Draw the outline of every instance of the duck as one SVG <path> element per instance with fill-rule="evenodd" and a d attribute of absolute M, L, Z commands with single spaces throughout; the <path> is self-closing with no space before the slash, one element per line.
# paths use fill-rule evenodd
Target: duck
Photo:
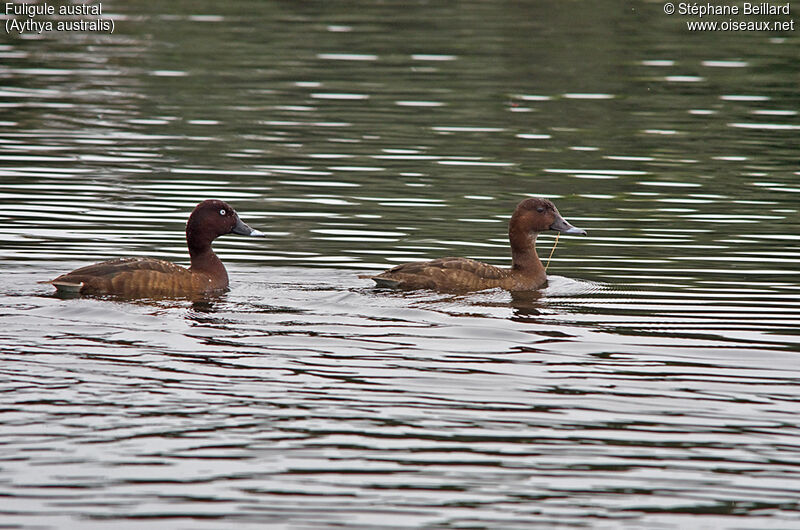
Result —
<path fill-rule="evenodd" d="M 59 294 L 76 295 L 110 295 L 133 298 L 185 297 L 223 291 L 229 287 L 227 271 L 218 256 L 212 251 L 211 244 L 216 238 L 230 233 L 255 237 L 265 237 L 264 233 L 252 228 L 242 221 L 236 211 L 227 203 L 221 200 L 209 199 L 198 203 L 188 218 L 186 229 L 186 239 L 192 266 L 188 268 L 163 260 L 145 257 L 129 257 L 110 260 L 82 267 L 42 283 L 52 284 Z"/>
<path fill-rule="evenodd" d="M 508 232 L 511 249 L 512 263 L 510 268 L 500 267 L 461 257 L 447 257 L 421 262 L 403 263 L 374 276 L 367 275 L 361 277 L 372 279 L 377 287 L 410 290 L 424 289 L 449 292 L 465 292 L 496 288 L 512 291 L 528 291 L 540 289 L 547 284 L 546 272 L 536 251 L 535 244 L 538 233 L 549 230 L 571 235 L 587 235 L 587 231 L 573 226 L 562 217 L 553 202 L 545 198 L 533 197 L 522 200 L 516 207 L 510 219 Z"/>

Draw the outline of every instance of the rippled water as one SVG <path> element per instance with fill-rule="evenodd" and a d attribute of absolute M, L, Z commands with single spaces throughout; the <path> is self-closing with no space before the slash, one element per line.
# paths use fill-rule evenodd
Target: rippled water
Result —
<path fill-rule="evenodd" d="M 796 32 L 687 33 L 679 17 L 664 16 L 661 4 L 611 2 L 408 4 L 357 2 L 233 2 L 172 2 L 168 8 L 103 1 L 104 13 L 116 21 L 115 34 L 70 33 L 17 37 L 0 33 L 0 459 L 0 526 L 14 528 L 219 527 L 484 527 L 793 528 L 800 525 L 800 315 L 797 52 Z M 147 255 L 187 263 L 183 226 L 193 204 L 209 196 L 228 200 L 267 240 L 226 236 L 214 244 L 231 275 L 231 292 L 203 301 L 128 301 L 53 297 L 51 287 L 37 283 L 84 264 L 116 256 Z M 538 294 L 491 291 L 462 295 L 378 290 L 357 275 L 412 260 L 459 254 L 507 266 L 506 222 L 515 204 L 528 194 L 552 197 L 568 221 L 589 231 L 588 238 L 561 237 L 551 264 L 549 286 Z M 543 234 L 538 251 L 546 257 L 555 239 Z"/>

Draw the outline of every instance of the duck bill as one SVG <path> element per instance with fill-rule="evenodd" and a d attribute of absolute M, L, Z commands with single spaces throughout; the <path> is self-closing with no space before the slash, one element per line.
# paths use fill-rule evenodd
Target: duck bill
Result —
<path fill-rule="evenodd" d="M 265 237 L 264 233 L 254 229 L 249 226 L 245 223 L 237 216 L 236 224 L 231 231 L 232 233 L 246 236 L 261 237 Z"/>
<path fill-rule="evenodd" d="M 551 224 L 550 229 L 562 233 L 572 235 L 587 235 L 587 232 L 584 230 L 573 226 L 564 219 L 558 214 L 556 220 Z"/>

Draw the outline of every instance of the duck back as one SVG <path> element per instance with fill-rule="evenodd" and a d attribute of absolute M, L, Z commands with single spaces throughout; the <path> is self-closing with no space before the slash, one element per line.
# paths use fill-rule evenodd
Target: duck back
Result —
<path fill-rule="evenodd" d="M 161 260 L 151 258 L 133 257 L 110 260 L 83 267 L 58 277 L 48 283 L 53 284 L 60 293 L 68 294 L 75 293 L 94 295 L 112 294 L 125 297 L 156 297 L 183 296 L 194 293 L 201 293 L 221 289 L 226 286 L 215 286 L 210 276 L 189 270 L 181 266 Z"/>
<path fill-rule="evenodd" d="M 447 257 L 424 262 L 416 262 L 399 265 L 376 276 L 371 276 L 378 286 L 405 289 L 432 289 L 442 291 L 472 291 L 499 287 L 509 289 L 513 287 L 515 283 L 512 270 L 498 267 L 467 258 L 455 257 Z"/>

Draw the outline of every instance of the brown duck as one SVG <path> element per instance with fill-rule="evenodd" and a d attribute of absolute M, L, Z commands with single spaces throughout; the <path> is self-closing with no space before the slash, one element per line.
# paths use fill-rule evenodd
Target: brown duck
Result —
<path fill-rule="evenodd" d="M 263 237 L 263 233 L 253 229 L 243 222 L 231 206 L 221 200 L 205 200 L 197 205 L 189 217 L 186 228 L 186 238 L 192 265 L 188 269 L 170 262 L 152 258 L 136 257 L 115 259 L 83 267 L 46 282 L 54 285 L 59 293 L 95 295 L 114 295 L 133 298 L 176 297 L 190 296 L 227 289 L 229 283 L 226 269 L 211 247 L 211 243 L 219 236 L 231 233 L 250 236 Z"/>
<path fill-rule="evenodd" d="M 474 291 L 498 287 L 511 291 L 534 290 L 546 285 L 546 273 L 534 247 L 538 232 L 550 230 L 573 235 L 586 235 L 586 231 L 571 225 L 561 216 L 553 203 L 549 200 L 541 198 L 528 198 L 518 204 L 509 223 L 509 238 L 511 246 L 512 264 L 510 268 L 498 267 L 467 258 L 455 257 L 440 258 L 430 261 L 401 264 L 375 276 L 365 276 L 374 280 L 379 287 L 407 289 L 429 289 L 452 292 Z"/>

